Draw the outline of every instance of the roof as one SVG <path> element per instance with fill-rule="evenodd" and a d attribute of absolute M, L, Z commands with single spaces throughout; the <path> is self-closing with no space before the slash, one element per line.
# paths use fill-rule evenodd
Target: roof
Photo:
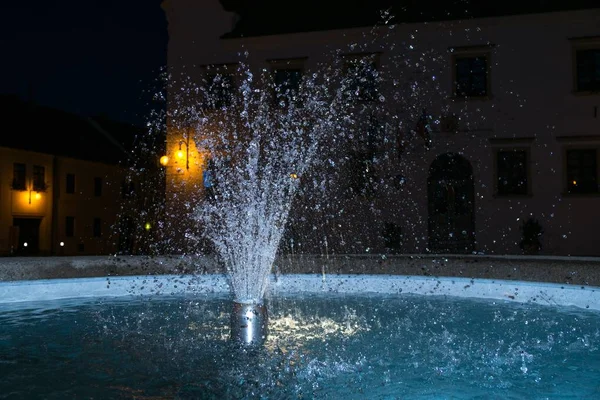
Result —
<path fill-rule="evenodd" d="M 1 128 L 3 132 L 0 136 L 0 146 L 49 154 L 91 161 L 115 164 L 127 161 L 137 135 L 143 131 L 139 128 L 128 124 L 112 121 L 103 117 L 89 118 L 54 109 L 33 104 L 23 101 L 15 96 L 8 96 L 2 95 L 0 99 L 0 114 L 2 122 Z"/>
<path fill-rule="evenodd" d="M 239 14 L 239 19 L 233 30 L 222 37 L 225 38 L 234 38 L 341 29 L 373 26 L 381 22 L 382 10 L 387 10 L 392 18 L 391 23 L 411 23 L 478 18 L 594 8 L 600 8 L 600 2 L 596 0 L 527 0 L 523 2 L 478 0 L 355 0 L 351 2 L 347 0 L 298 0 L 293 2 L 277 0 L 220 0 L 224 9 Z"/>

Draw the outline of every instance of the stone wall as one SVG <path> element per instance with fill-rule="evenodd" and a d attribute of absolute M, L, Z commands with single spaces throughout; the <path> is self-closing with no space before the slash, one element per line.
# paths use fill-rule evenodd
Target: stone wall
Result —
<path fill-rule="evenodd" d="M 600 286 L 600 258 L 590 257 L 507 256 L 490 256 L 476 255 L 472 256 L 438 255 L 393 256 L 379 255 L 345 255 L 329 256 L 307 255 L 290 256 L 286 255 L 277 259 L 273 269 L 275 275 L 295 273 L 324 275 L 339 274 L 382 274 L 415 276 L 476 278 L 485 279 L 536 281 L 579 285 Z M 96 257 L 46 257 L 30 258 L 10 257 L 0 258 L 0 281 L 88 277 L 178 274 L 222 274 L 226 271 L 210 256 L 162 256 L 158 257 L 136 256 L 100 256 Z"/>

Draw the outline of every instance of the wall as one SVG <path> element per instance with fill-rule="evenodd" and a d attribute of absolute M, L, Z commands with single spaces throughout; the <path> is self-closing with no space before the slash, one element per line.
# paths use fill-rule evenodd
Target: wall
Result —
<path fill-rule="evenodd" d="M 392 29 L 382 28 L 379 39 L 370 37 L 368 28 L 235 39 L 217 39 L 229 29 L 229 15 L 213 3 L 205 8 L 190 0 L 170 1 L 169 18 L 169 67 L 176 73 L 182 73 L 193 82 L 200 82 L 201 65 L 230 63 L 244 58 L 256 72 L 271 67 L 267 60 L 306 57 L 305 68 L 309 70 L 328 60 L 335 48 L 350 52 L 380 52 L 380 70 L 390 79 L 379 89 L 386 100 L 372 105 L 373 109 L 384 121 L 388 114 L 395 114 L 405 125 L 397 131 L 389 131 L 379 151 L 384 161 L 377 166 L 377 176 L 383 183 L 375 198 L 355 198 L 347 201 L 342 215 L 330 221 L 329 226 L 343 226 L 332 231 L 326 246 L 320 238 L 308 237 L 310 252 L 386 252 L 381 234 L 385 221 L 399 225 L 404 235 L 402 253 L 429 252 L 427 178 L 430 165 L 442 153 L 457 153 L 467 159 L 473 168 L 475 208 L 475 251 L 490 254 L 520 254 L 520 225 L 525 218 L 536 217 L 543 225 L 542 253 L 559 255 L 600 255 L 593 227 L 600 223 L 599 196 L 566 194 L 565 151 L 570 146 L 600 147 L 599 95 L 574 93 L 573 38 L 600 36 L 598 24 L 600 9 L 423 24 L 401 24 Z M 474 47 L 487 49 L 490 55 L 490 97 L 468 100 L 452 97 L 452 58 L 456 50 L 467 50 Z M 497 147 L 526 147 L 529 152 L 529 193 L 525 196 L 497 196 L 494 156 Z M 399 134 L 410 136 L 423 108 L 436 119 L 443 114 L 453 113 L 460 117 L 458 132 L 445 133 L 433 122 L 432 145 L 428 151 L 419 137 L 412 137 L 400 158 L 396 152 Z M 168 132 L 171 154 L 180 132 L 172 128 Z M 399 174 L 407 179 L 401 188 L 393 182 Z M 167 174 L 168 193 L 176 186 Z M 354 43 L 359 44 L 353 51 L 348 46 Z M 176 82 L 171 93 L 179 89 Z M 247 52 L 247 58 L 238 56 Z"/>
<path fill-rule="evenodd" d="M 10 231 L 13 224 L 13 218 L 37 218 L 41 219 L 39 228 L 40 232 L 39 250 L 41 254 L 49 254 L 51 250 L 50 236 L 52 225 L 52 198 L 54 190 L 51 184 L 53 180 L 52 169 L 52 156 L 45 154 L 0 147 L 0 254 L 5 255 L 18 250 L 11 244 Z M 13 190 L 11 185 L 13 180 L 13 163 L 22 163 L 26 165 L 26 190 Z M 48 185 L 46 190 L 38 192 L 33 190 L 32 181 L 33 165 L 43 166 L 45 170 L 45 180 Z"/>
<path fill-rule="evenodd" d="M 76 255 L 109 254 L 118 251 L 119 231 L 116 227 L 117 219 L 122 206 L 121 186 L 125 178 L 125 171 L 118 166 L 86 161 L 15 149 L 0 147 L 0 255 L 16 254 L 18 249 L 11 242 L 10 232 L 14 218 L 37 218 L 41 220 L 39 228 L 39 251 L 30 255 Z M 26 163 L 26 190 L 12 190 L 14 163 Z M 34 165 L 44 166 L 45 172 L 46 191 L 37 192 L 32 188 L 32 173 Z M 75 216 L 75 229 L 73 237 L 66 237 L 66 216 Z M 66 177 L 68 173 L 75 174 L 75 193 L 71 194 L 66 193 Z M 94 177 L 102 178 L 102 196 L 94 196 Z M 95 238 L 93 228 L 94 218 L 101 218 L 101 236 Z M 23 243 L 19 243 L 20 250 L 27 250 L 22 248 Z"/>
<path fill-rule="evenodd" d="M 117 227 L 117 216 L 121 210 L 122 194 L 122 186 L 125 181 L 125 171 L 117 166 L 68 158 L 59 158 L 56 164 L 57 188 L 57 232 L 53 248 L 55 254 L 64 255 L 109 254 L 117 251 L 120 232 Z M 66 216 L 75 217 L 74 237 L 66 237 Z M 75 193 L 66 193 L 66 174 L 75 174 Z M 94 218 L 101 218 L 101 236 L 95 238 L 93 228 Z M 100 196 L 95 196 L 94 187 L 94 180 L 97 176 L 102 179 L 102 190 Z M 64 247 L 59 246 L 62 241 Z"/>

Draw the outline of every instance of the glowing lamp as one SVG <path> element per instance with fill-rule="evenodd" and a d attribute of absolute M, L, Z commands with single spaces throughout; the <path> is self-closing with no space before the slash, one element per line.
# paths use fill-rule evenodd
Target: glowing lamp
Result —
<path fill-rule="evenodd" d="M 61 241 L 59 244 L 61 247 L 64 247 L 65 243 L 64 245 L 64 242 Z"/>
<path fill-rule="evenodd" d="M 144 227 L 146 231 L 149 231 L 151 228 L 151 224 L 148 222 L 147 222 Z"/>
<path fill-rule="evenodd" d="M 575 180 L 573 180 L 572 183 L 573 185 L 577 185 L 577 181 Z"/>
<path fill-rule="evenodd" d="M 176 157 L 182 161 L 185 156 L 186 162 L 186 169 L 189 169 L 189 142 L 189 138 L 187 139 L 188 141 L 186 142 L 180 141 L 179 144 L 179 148 L 177 152 L 176 153 Z M 183 152 L 182 147 L 183 144 L 187 145 L 186 146 L 186 153 Z"/>
<path fill-rule="evenodd" d="M 167 165 L 169 161 L 169 157 L 165 155 L 163 155 L 160 159 L 159 161 L 162 166 L 167 166 Z"/>
<path fill-rule="evenodd" d="M 38 200 L 41 198 L 41 194 L 38 192 L 36 192 L 34 196 L 35 199 Z"/>
<path fill-rule="evenodd" d="M 25 241 L 23 244 L 24 247 L 27 247 L 28 245 L 27 241 L 26 243 Z"/>

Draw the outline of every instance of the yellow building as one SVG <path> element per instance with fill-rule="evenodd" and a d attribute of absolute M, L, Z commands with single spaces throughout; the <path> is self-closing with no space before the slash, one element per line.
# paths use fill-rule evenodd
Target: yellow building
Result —
<path fill-rule="evenodd" d="M 164 191 L 163 186 L 157 182 L 165 181 L 158 168 L 158 160 L 139 160 L 146 155 L 132 152 L 134 138 L 141 132 L 136 127 L 99 118 L 85 118 L 48 108 L 30 105 L 13 98 L 1 98 L 0 103 L 7 129 L 0 136 L 0 255 L 91 255 L 121 253 L 147 253 L 156 240 L 157 217 Z M 142 166 L 145 172 L 136 175 L 132 166 Z"/>
<path fill-rule="evenodd" d="M 189 250 L 185 236 L 185 232 L 190 232 L 194 225 L 188 221 L 190 214 L 197 205 L 204 195 L 202 182 L 203 172 L 206 166 L 206 157 L 202 149 L 197 148 L 194 141 L 187 134 L 176 129 L 171 129 L 167 140 L 165 156 L 161 160 L 165 174 L 165 200 L 169 210 L 165 228 L 170 238 L 169 252 L 180 254 Z"/>
<path fill-rule="evenodd" d="M 0 254 L 33 253 L 51 253 L 53 197 L 54 189 L 50 184 L 53 180 L 53 165 L 54 159 L 51 155 L 1 147 L 0 152 L 0 215 Z"/>
<path fill-rule="evenodd" d="M 45 255 L 106 254 L 116 252 L 118 243 L 118 237 L 113 230 L 121 207 L 121 183 L 125 176 L 125 171 L 118 166 L 17 149 L 0 147 L 0 177 L 2 184 L 0 188 L 0 255 Z"/>

